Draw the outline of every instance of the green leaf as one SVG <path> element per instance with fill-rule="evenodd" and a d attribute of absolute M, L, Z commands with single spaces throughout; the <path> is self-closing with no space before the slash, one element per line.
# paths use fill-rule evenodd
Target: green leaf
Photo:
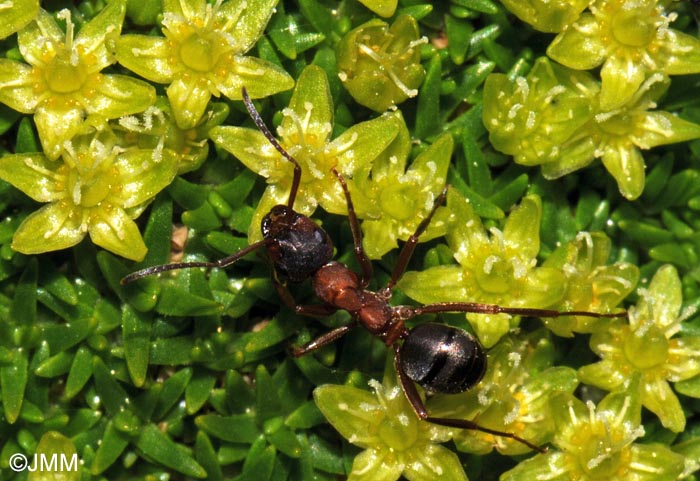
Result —
<path fill-rule="evenodd" d="M 167 467 L 175 470 L 187 476 L 192 476 L 198 478 L 205 478 L 207 473 L 201 465 L 194 460 L 186 448 L 180 445 L 175 443 L 168 435 L 164 433 L 155 425 L 149 424 L 142 431 L 135 443 L 136 447 L 147 457 Z"/>
<path fill-rule="evenodd" d="M 148 367 L 152 321 L 151 317 L 135 310 L 128 305 L 124 305 L 122 312 L 122 334 L 125 360 L 132 380 L 135 386 L 140 387 L 144 384 Z"/>
<path fill-rule="evenodd" d="M 20 348 L 12 350 L 10 362 L 6 365 L 0 366 L 0 391 L 5 418 L 11 425 L 15 422 L 19 416 L 23 403 L 28 377 L 28 354 L 26 349 Z"/>
<path fill-rule="evenodd" d="M 99 475 L 111 466 L 117 460 L 129 443 L 129 439 L 126 435 L 115 428 L 113 421 L 109 421 L 106 426 L 91 466 L 90 470 L 93 475 Z"/>

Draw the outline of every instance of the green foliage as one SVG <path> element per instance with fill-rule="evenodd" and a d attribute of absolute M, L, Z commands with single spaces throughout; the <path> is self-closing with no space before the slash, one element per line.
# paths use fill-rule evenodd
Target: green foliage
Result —
<path fill-rule="evenodd" d="M 0 5 L 0 313 L 0 480 L 198 479 L 275 481 L 411 479 L 574 479 L 696 480 L 700 456 L 700 325 L 696 311 L 700 304 L 700 101 L 696 93 L 700 69 L 696 3 L 646 0 L 526 1 L 219 0 L 87 0 L 56 4 L 16 0 Z M 419 421 L 398 385 L 391 349 L 359 329 L 307 356 L 293 359 L 288 350 L 351 320 L 343 311 L 319 320 L 294 315 L 278 297 L 265 255 L 250 254 L 227 269 L 173 271 L 123 286 L 118 281 L 138 268 L 175 261 L 211 261 L 234 253 L 260 237 L 260 221 L 273 205 L 288 202 L 293 168 L 254 127 L 240 100 L 245 85 L 266 123 L 302 166 L 302 182 L 293 207 L 321 224 L 333 240 L 337 259 L 357 269 L 344 194 L 332 167 L 344 175 L 361 223 L 364 249 L 375 262 L 369 289 L 381 290 L 399 260 L 399 251 L 449 184 L 446 205 L 438 207 L 391 302 L 492 302 L 507 306 L 615 312 L 629 305 L 629 319 L 576 316 L 539 320 L 498 315 L 448 314 L 411 319 L 408 328 L 431 319 L 474 331 L 489 348 L 485 379 L 466 394 L 444 395 L 420 392 L 431 415 L 467 419 L 550 448 L 546 454 L 531 453 L 524 444 L 480 431 L 446 428 Z M 79 462 L 72 471 L 14 471 L 16 455 Z M 299 305 L 315 304 L 309 283 L 288 286 Z"/>

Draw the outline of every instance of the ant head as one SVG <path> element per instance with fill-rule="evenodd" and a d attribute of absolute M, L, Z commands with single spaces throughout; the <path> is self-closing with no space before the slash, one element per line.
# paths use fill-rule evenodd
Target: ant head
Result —
<path fill-rule="evenodd" d="M 261 224 L 262 233 L 264 238 L 268 238 L 275 237 L 280 231 L 291 228 L 299 214 L 286 205 L 279 204 L 273 207 L 263 218 Z"/>

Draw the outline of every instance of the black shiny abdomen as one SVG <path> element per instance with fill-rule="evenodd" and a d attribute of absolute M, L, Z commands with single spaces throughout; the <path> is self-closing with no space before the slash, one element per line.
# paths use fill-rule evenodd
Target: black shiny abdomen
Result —
<path fill-rule="evenodd" d="M 274 207 L 269 214 L 264 217 L 262 223 L 262 229 L 263 237 L 270 240 L 267 248 L 276 270 L 280 276 L 293 282 L 301 282 L 311 277 L 322 266 L 331 260 L 333 253 L 333 244 L 326 232 L 310 219 L 282 205 Z"/>
<path fill-rule="evenodd" d="M 400 348 L 400 367 L 410 379 L 429 391 L 450 394 L 462 393 L 475 385 L 482 379 L 485 372 L 487 360 L 485 352 L 479 341 L 466 331 L 445 325 L 428 323 L 420 325 L 411 330 Z"/>

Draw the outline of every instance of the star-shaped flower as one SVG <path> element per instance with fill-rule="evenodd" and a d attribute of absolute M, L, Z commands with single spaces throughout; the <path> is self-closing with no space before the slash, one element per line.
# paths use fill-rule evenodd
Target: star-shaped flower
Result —
<path fill-rule="evenodd" d="M 531 443 L 541 446 L 550 441 L 555 429 L 550 410 L 550 401 L 556 394 L 564 392 L 571 393 L 578 385 L 575 369 L 563 366 L 553 367 L 554 349 L 543 328 L 525 336 L 508 335 L 488 352 L 487 370 L 482 380 L 471 390 L 455 395 L 436 395 L 428 400 L 428 411 L 435 417 L 471 420 L 483 427 L 514 434 Z M 460 451 L 486 455 L 495 448 L 502 454 L 515 455 L 532 451 L 529 447 L 515 440 L 475 430 L 454 430 L 453 440 Z"/>
<path fill-rule="evenodd" d="M 609 394 L 596 407 L 590 400 L 585 404 L 568 393 L 559 395 L 552 399 L 550 413 L 556 427 L 552 443 L 555 448 L 519 463 L 516 467 L 500 476 L 501 481 L 563 480 L 593 481 L 601 480 L 612 481 L 676 481 L 684 472 L 686 465 L 685 457 L 660 444 L 642 444 L 633 442 L 644 435 L 644 429 L 640 423 L 639 395 L 618 392 Z"/>
<path fill-rule="evenodd" d="M 329 140 L 333 129 L 333 108 L 327 76 L 320 67 L 308 65 L 299 78 L 289 106 L 282 111 L 284 117 L 278 129 L 281 144 L 300 164 L 302 171 L 301 184 L 293 207 L 296 211 L 310 216 L 319 204 L 328 212 L 342 214 L 347 213 L 347 204 L 338 179 L 331 171 L 334 167 L 349 180 L 357 172 L 366 172 L 371 164 L 390 144 L 398 134 L 399 124 L 395 116 L 390 114 L 352 126 L 335 139 Z M 293 165 L 274 149 L 262 133 L 256 129 L 227 126 L 211 128 L 210 138 L 218 145 L 234 155 L 250 169 L 267 178 L 268 185 L 255 211 L 249 232 L 249 238 L 251 242 L 262 238 L 259 228 L 262 217 L 276 204 L 287 204 L 293 177 Z M 356 206 L 359 213 L 367 209 L 359 201 Z"/>
<path fill-rule="evenodd" d="M 41 153 L 8 155 L 0 159 L 0 178 L 10 183 L 38 202 L 49 203 L 25 219 L 14 234 L 11 248 L 26 254 L 34 254 L 67 248 L 79 243 L 88 232 L 94 243 L 128 259 L 142 260 L 147 250 L 137 226 L 134 221 L 152 198 L 172 181 L 178 168 L 178 156 L 168 149 L 123 149 L 117 146 L 115 137 L 108 128 L 101 132 L 91 131 L 65 143 L 63 153 L 59 160 L 51 160 Z"/>
<path fill-rule="evenodd" d="M 363 245 L 369 258 L 378 259 L 398 245 L 397 239 L 406 241 L 432 209 L 435 201 L 445 186 L 447 172 L 453 149 L 453 142 L 451 134 L 443 134 L 413 160 L 406 171 L 406 165 L 411 148 L 410 134 L 399 112 L 393 114 L 399 126 L 398 134 L 392 143 L 364 171 L 357 171 L 348 182 L 352 197 L 358 216 L 362 219 Z M 425 233 L 418 239 L 422 242 L 444 235 L 446 230 L 447 210 L 439 208 Z"/>
<path fill-rule="evenodd" d="M 591 13 L 582 13 L 577 21 L 563 30 L 546 50 L 549 57 L 573 69 L 588 70 L 602 65 L 601 74 L 603 89 L 601 109 L 612 110 L 626 104 L 650 73 L 662 73 L 666 75 L 688 74 L 700 72 L 700 39 L 668 27 L 677 15 L 665 11 L 663 3 L 656 0 L 598 0 L 590 6 Z"/>
<path fill-rule="evenodd" d="M 355 457 L 348 481 L 395 481 L 402 475 L 410 481 L 432 481 L 439 478 L 454 481 L 468 481 L 459 460 L 453 452 L 438 444 L 450 440 L 450 430 L 419 420 L 411 408 L 401 388 L 397 384 L 392 362 L 388 364 L 382 385 L 376 381 L 369 382 L 375 394 L 352 386 L 324 385 L 315 389 L 314 398 L 318 407 L 331 424 L 344 437 L 364 450 Z"/>
<path fill-rule="evenodd" d="M 681 312 L 682 295 L 680 279 L 674 267 L 667 265 L 659 269 L 653 278 L 647 290 L 640 290 L 640 300 L 637 305 L 629 310 L 629 324 L 621 322 L 606 330 L 593 334 L 590 341 L 591 348 L 602 358 L 600 362 L 582 367 L 578 373 L 581 381 L 607 390 L 622 389 L 632 390 L 632 381 L 635 376 L 642 377 L 638 389 L 642 404 L 659 417 L 663 425 L 676 433 L 684 430 L 686 419 L 678 399 L 668 383 L 689 380 L 697 381 L 700 374 L 700 336 L 674 336 L 681 330 L 681 323 L 691 312 Z"/>
<path fill-rule="evenodd" d="M 617 262 L 611 265 L 607 265 L 611 250 L 611 240 L 603 232 L 580 232 L 575 239 L 557 248 L 542 265 L 560 269 L 567 278 L 567 290 L 561 305 L 561 310 L 607 313 L 613 312 L 623 299 L 636 287 L 639 277 L 639 269 L 633 264 L 625 262 Z M 597 318 L 586 316 L 566 316 L 554 318 L 544 318 L 543 321 L 550 330 L 560 336 L 571 337 L 574 332 L 590 333 L 605 329 L 615 320 L 611 318 Z"/>
<path fill-rule="evenodd" d="M 700 126 L 666 112 L 653 110 L 670 84 L 669 78 L 659 73 L 651 74 L 628 98 L 625 104 L 613 109 L 603 108 L 601 98 L 607 96 L 590 74 L 554 65 L 546 59 L 539 59 L 527 77 L 519 77 L 512 81 L 502 74 L 494 74 L 487 79 L 484 90 L 483 123 L 489 131 L 489 138 L 496 149 L 514 156 L 514 162 L 525 165 L 542 165 L 542 175 L 548 179 L 555 179 L 589 165 L 595 158 L 600 158 L 608 171 L 616 180 L 621 194 L 629 200 L 635 200 L 643 191 L 645 180 L 645 165 L 641 151 L 662 145 L 700 138 Z"/>
<path fill-rule="evenodd" d="M 61 30 L 49 13 L 42 10 L 36 19 L 18 34 L 20 52 L 28 64 L 0 58 L 0 101 L 18 111 L 28 114 L 33 113 L 44 152 L 49 159 L 55 159 L 60 156 L 63 143 L 78 133 L 86 116 L 97 117 L 100 121 L 142 111 L 155 101 L 155 89 L 145 82 L 126 76 L 114 74 L 102 74 L 101 70 L 115 62 L 111 45 L 120 32 L 125 12 L 125 0 L 113 0 L 75 35 L 70 12 L 64 9 L 58 14 L 66 23 L 66 33 Z"/>
<path fill-rule="evenodd" d="M 338 75 L 346 89 L 358 103 L 378 112 L 382 112 L 417 95 L 419 87 L 425 76 L 425 71 L 420 62 L 420 52 L 418 47 L 428 41 L 426 37 L 419 37 L 418 25 L 415 19 L 409 15 L 400 15 L 391 26 L 378 19 L 371 20 L 347 33 L 338 45 Z"/>
<path fill-rule="evenodd" d="M 510 307 L 548 308 L 557 305 L 562 299 L 566 286 L 566 281 L 560 270 L 548 267 L 536 267 L 540 247 L 539 236 L 541 213 L 541 203 L 539 197 L 528 194 L 512 212 L 501 229 L 493 227 L 487 231 L 467 200 L 454 189 L 449 190 L 447 200 L 447 205 L 453 216 L 448 227 L 447 240 L 459 265 L 443 265 L 416 272 L 407 272 L 399 282 L 398 287 L 412 298 L 424 304 L 440 302 L 481 302 Z M 504 314 L 466 314 L 485 347 L 493 346 L 510 328 L 511 316 Z"/>
<path fill-rule="evenodd" d="M 167 93 L 178 126 L 183 129 L 193 128 L 200 120 L 212 95 L 217 97 L 222 94 L 231 99 L 239 101 L 242 97 L 241 91 L 244 86 L 252 98 L 259 98 L 292 88 L 294 81 L 286 72 L 276 65 L 254 57 L 244 56 L 261 36 L 279 0 L 232 0 L 225 2 L 218 0 L 212 5 L 203 0 L 164 0 L 163 33 L 166 38 L 132 34 L 122 36 L 117 43 L 117 58 L 122 65 L 153 82 L 168 84 Z"/>

